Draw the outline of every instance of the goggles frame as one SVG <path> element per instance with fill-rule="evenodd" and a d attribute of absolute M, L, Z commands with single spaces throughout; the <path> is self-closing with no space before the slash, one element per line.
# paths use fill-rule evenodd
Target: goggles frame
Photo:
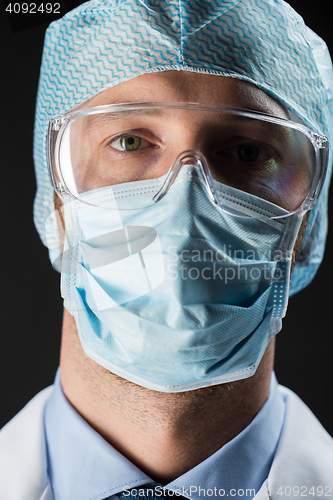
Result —
<path fill-rule="evenodd" d="M 307 195 L 299 207 L 283 216 L 273 217 L 277 218 L 289 216 L 295 213 L 304 212 L 314 208 L 319 197 L 326 177 L 329 153 L 329 142 L 327 137 L 300 123 L 261 112 L 234 107 L 219 105 L 221 106 L 200 103 L 168 102 L 132 102 L 99 106 L 75 110 L 52 118 L 49 122 L 47 137 L 47 158 L 48 168 L 52 184 L 56 193 L 61 196 L 66 194 L 79 201 L 85 202 L 72 193 L 63 177 L 60 165 L 60 153 L 63 139 L 65 132 L 72 122 L 81 117 L 111 112 L 132 111 L 143 109 L 156 108 L 184 110 L 222 112 L 247 118 L 260 120 L 269 123 L 287 127 L 302 133 L 308 138 L 313 147 L 315 155 L 315 171 L 311 186 Z M 202 164 L 201 170 L 204 175 L 204 183 L 211 199 L 219 208 L 223 209 L 220 203 L 220 198 L 214 186 L 214 182 L 209 169 L 201 153 L 194 151 L 182 151 L 168 171 L 167 178 L 159 192 L 153 198 L 153 203 L 159 201 L 166 193 L 171 186 L 179 169 L 180 159 L 190 155 Z"/>

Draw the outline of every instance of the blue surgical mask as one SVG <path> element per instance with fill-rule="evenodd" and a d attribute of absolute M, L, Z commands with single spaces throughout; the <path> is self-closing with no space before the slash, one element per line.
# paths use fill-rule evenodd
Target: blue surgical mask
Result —
<path fill-rule="evenodd" d="M 135 209 L 142 195 L 130 196 L 138 186 L 138 192 L 149 191 L 152 180 L 122 184 L 118 196 L 131 198 L 131 210 L 117 210 L 117 190 L 105 187 L 86 194 L 86 204 L 69 198 L 64 206 L 66 236 L 62 261 L 61 289 L 65 307 L 74 316 L 82 346 L 87 355 L 110 371 L 143 387 L 164 392 L 180 392 L 246 378 L 254 374 L 270 340 L 281 328 L 281 319 L 286 313 L 293 248 L 302 219 L 302 214 L 286 215 L 287 211 L 257 197 L 223 185 L 218 185 L 219 194 L 228 200 L 228 211 L 219 209 L 209 197 L 194 167 L 188 166 L 182 169 L 170 190 L 157 204 L 144 209 Z M 109 209 L 99 207 L 101 198 L 109 202 Z"/>

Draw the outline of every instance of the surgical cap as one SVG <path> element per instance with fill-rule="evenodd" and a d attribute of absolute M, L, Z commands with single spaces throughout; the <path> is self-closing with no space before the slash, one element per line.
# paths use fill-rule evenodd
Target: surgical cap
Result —
<path fill-rule="evenodd" d="M 332 64 L 326 44 L 305 25 L 303 19 L 286 3 L 280 0 L 92 0 L 85 3 L 50 25 L 46 32 L 37 101 L 34 141 L 34 157 L 37 180 L 37 191 L 34 207 L 34 220 L 43 243 L 48 246 L 51 258 L 59 249 L 59 239 L 56 225 L 45 227 L 46 218 L 54 211 L 53 193 L 46 157 L 46 137 L 49 118 L 69 111 L 98 93 L 142 74 L 171 70 L 187 71 L 232 77 L 252 83 L 279 101 L 309 127 L 332 138 L 333 128 L 333 83 Z M 292 274 L 291 294 L 303 289 L 313 278 L 323 258 L 327 228 L 327 200 L 332 161 L 330 156 L 328 175 L 317 205 L 310 214 L 303 245 Z"/>

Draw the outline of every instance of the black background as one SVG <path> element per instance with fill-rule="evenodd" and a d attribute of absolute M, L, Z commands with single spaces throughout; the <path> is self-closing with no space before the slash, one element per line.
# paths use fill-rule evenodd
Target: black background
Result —
<path fill-rule="evenodd" d="M 62 303 L 59 290 L 59 276 L 50 265 L 47 251 L 41 243 L 32 221 L 32 207 L 35 189 L 32 149 L 34 110 L 44 33 L 48 23 L 14 31 L 1 3 L 3 9 L 0 16 L 1 58 L 0 80 L 1 90 L 0 148 L 1 176 L 1 307 L 0 376 L 0 427 L 13 416 L 40 390 L 53 382 L 59 359 L 62 313 Z M 332 259 L 333 243 L 331 234 L 328 240 L 324 262 L 316 278 L 309 287 L 290 300 L 288 312 L 283 329 L 277 336 L 276 371 L 279 382 L 294 390 L 307 404 L 329 432 L 333 435 L 332 368 L 332 298 L 333 268 Z M 289 2 L 304 18 L 307 24 L 324 38 L 333 54 L 333 33 L 329 20 L 327 0 L 317 0 L 314 7 L 312 2 L 298 0 Z M 69 3 L 62 2 L 62 8 L 68 9 Z"/>

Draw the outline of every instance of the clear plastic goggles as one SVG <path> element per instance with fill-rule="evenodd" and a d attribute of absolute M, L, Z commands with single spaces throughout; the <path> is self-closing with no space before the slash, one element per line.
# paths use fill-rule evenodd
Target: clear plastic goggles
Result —
<path fill-rule="evenodd" d="M 66 194 L 89 204 L 89 194 L 100 188 L 110 188 L 118 209 L 131 209 L 131 196 L 123 196 L 125 182 L 133 195 L 140 194 L 136 208 L 149 207 L 164 197 L 184 165 L 192 165 L 196 173 L 196 178 L 206 189 L 212 201 L 219 207 L 228 210 L 228 204 L 222 193 L 221 186 L 226 185 L 247 194 L 264 199 L 291 213 L 312 208 L 318 198 L 325 176 L 328 157 L 328 139 L 299 123 L 252 111 L 222 106 L 218 107 L 201 104 L 151 102 L 108 105 L 79 110 L 54 118 L 50 121 L 48 135 L 48 163 L 53 184 L 58 195 Z M 104 203 L 99 196 L 99 206 Z M 110 208 L 106 200 L 105 207 Z"/>

